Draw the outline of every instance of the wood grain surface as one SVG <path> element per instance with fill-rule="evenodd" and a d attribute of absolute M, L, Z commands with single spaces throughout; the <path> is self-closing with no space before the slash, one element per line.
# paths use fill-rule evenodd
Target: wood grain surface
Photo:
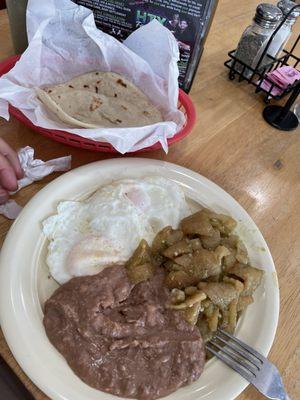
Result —
<path fill-rule="evenodd" d="M 227 79 L 228 72 L 223 66 L 228 51 L 235 47 L 243 30 L 250 22 L 258 0 L 220 0 L 191 94 L 197 109 L 197 124 L 189 136 L 171 147 L 167 155 L 160 151 L 145 154 L 144 157 L 166 160 L 191 169 L 209 178 L 230 193 L 250 214 L 262 232 L 271 250 L 276 266 L 280 283 L 281 305 L 279 325 L 275 341 L 270 354 L 270 360 L 276 364 L 282 373 L 284 382 L 291 398 L 295 400 L 300 398 L 300 342 L 299 337 L 300 315 L 299 311 L 300 297 L 300 129 L 291 133 L 285 133 L 274 129 L 265 123 L 262 117 L 262 111 L 265 105 L 259 95 L 254 94 L 253 88 L 245 83 L 232 82 Z M 47 159 L 72 154 L 74 168 L 93 161 L 109 158 L 111 156 L 75 149 L 49 140 L 28 129 L 13 118 L 8 122 L 0 119 L 0 136 L 16 149 L 29 144 L 35 149 L 37 158 Z M 37 400 L 44 400 L 48 399 L 23 373 L 10 352 L 2 335 L 0 335 L 0 352 Z M 13 54 L 6 11 L 0 12 L 0 61 Z M 54 174 L 24 189 L 13 197 L 23 206 L 43 187 L 58 175 Z M 237 399 L 242 400 L 258 400 L 264 398 L 249 386 Z M 2 243 L 12 222 L 0 216 L 0 239 Z M 299 31 L 299 22 L 294 29 Z"/>

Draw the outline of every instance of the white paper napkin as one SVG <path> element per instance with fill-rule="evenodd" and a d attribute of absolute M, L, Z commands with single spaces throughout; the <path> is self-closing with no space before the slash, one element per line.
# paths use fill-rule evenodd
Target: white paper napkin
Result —
<path fill-rule="evenodd" d="M 0 205 L 0 214 L 4 215 L 6 218 L 11 219 L 16 219 L 19 214 L 22 210 L 22 207 L 15 202 L 17 201 L 11 200 L 10 200 L 4 204 Z"/>
<path fill-rule="evenodd" d="M 16 193 L 21 189 L 29 185 L 35 181 L 41 180 L 46 176 L 54 172 L 62 172 L 67 171 L 71 169 L 71 156 L 67 156 L 45 161 L 38 159 L 34 159 L 34 150 L 31 146 L 27 146 L 20 149 L 18 155 L 22 168 L 24 172 L 24 177 L 18 181 L 18 187 L 17 191 L 10 193 L 12 194 Z M 22 209 L 14 200 L 9 200 L 8 202 L 0 206 L 0 214 L 1 214 L 10 219 L 14 219 L 18 216 Z"/>
<path fill-rule="evenodd" d="M 34 149 L 29 146 L 24 147 L 19 150 L 18 155 L 22 168 L 24 172 L 24 177 L 18 181 L 18 189 L 17 191 L 24 187 L 29 185 L 35 181 L 41 180 L 46 176 L 54 172 L 67 171 L 71 169 L 71 156 L 67 156 L 50 160 L 48 161 L 43 161 L 39 159 L 34 159 Z"/>

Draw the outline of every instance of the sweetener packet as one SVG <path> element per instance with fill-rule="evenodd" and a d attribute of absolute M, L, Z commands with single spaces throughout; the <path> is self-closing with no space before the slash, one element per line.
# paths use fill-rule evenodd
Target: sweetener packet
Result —
<path fill-rule="evenodd" d="M 261 87 L 265 90 L 269 91 L 271 88 L 273 82 L 280 87 L 274 86 L 271 92 L 272 95 L 278 95 L 282 94 L 283 90 L 287 88 L 288 86 L 293 84 L 300 79 L 300 72 L 295 68 L 291 66 L 283 66 L 267 74 L 266 77 L 262 83 Z"/>

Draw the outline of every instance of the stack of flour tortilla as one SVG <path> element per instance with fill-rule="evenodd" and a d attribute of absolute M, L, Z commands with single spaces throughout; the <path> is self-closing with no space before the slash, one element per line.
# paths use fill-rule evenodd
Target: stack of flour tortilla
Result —
<path fill-rule="evenodd" d="M 36 89 L 39 99 L 62 121 L 73 126 L 85 128 L 96 128 L 103 127 L 107 128 L 126 127 L 134 127 L 145 126 L 157 123 L 163 121 L 162 113 L 154 106 L 146 95 L 132 83 L 122 76 L 112 72 L 91 72 L 76 77 L 65 83 L 50 87 Z"/>

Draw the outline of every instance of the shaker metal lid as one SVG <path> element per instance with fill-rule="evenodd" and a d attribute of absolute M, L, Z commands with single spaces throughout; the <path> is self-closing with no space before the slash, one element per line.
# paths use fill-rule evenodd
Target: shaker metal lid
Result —
<path fill-rule="evenodd" d="M 277 7 L 276 6 L 269 3 L 262 3 L 257 6 L 255 18 L 255 20 L 258 24 L 262 24 L 266 26 L 276 26 L 278 22 L 279 22 L 283 15 L 281 10 Z"/>
<path fill-rule="evenodd" d="M 278 2 L 277 6 L 282 12 L 284 17 L 285 16 L 290 12 L 290 10 L 294 7 L 298 5 L 294 2 L 295 1 L 286 0 L 282 0 Z M 300 6 L 296 9 L 289 15 L 288 20 L 292 20 L 295 21 L 298 16 L 299 18 L 300 12 Z"/>

